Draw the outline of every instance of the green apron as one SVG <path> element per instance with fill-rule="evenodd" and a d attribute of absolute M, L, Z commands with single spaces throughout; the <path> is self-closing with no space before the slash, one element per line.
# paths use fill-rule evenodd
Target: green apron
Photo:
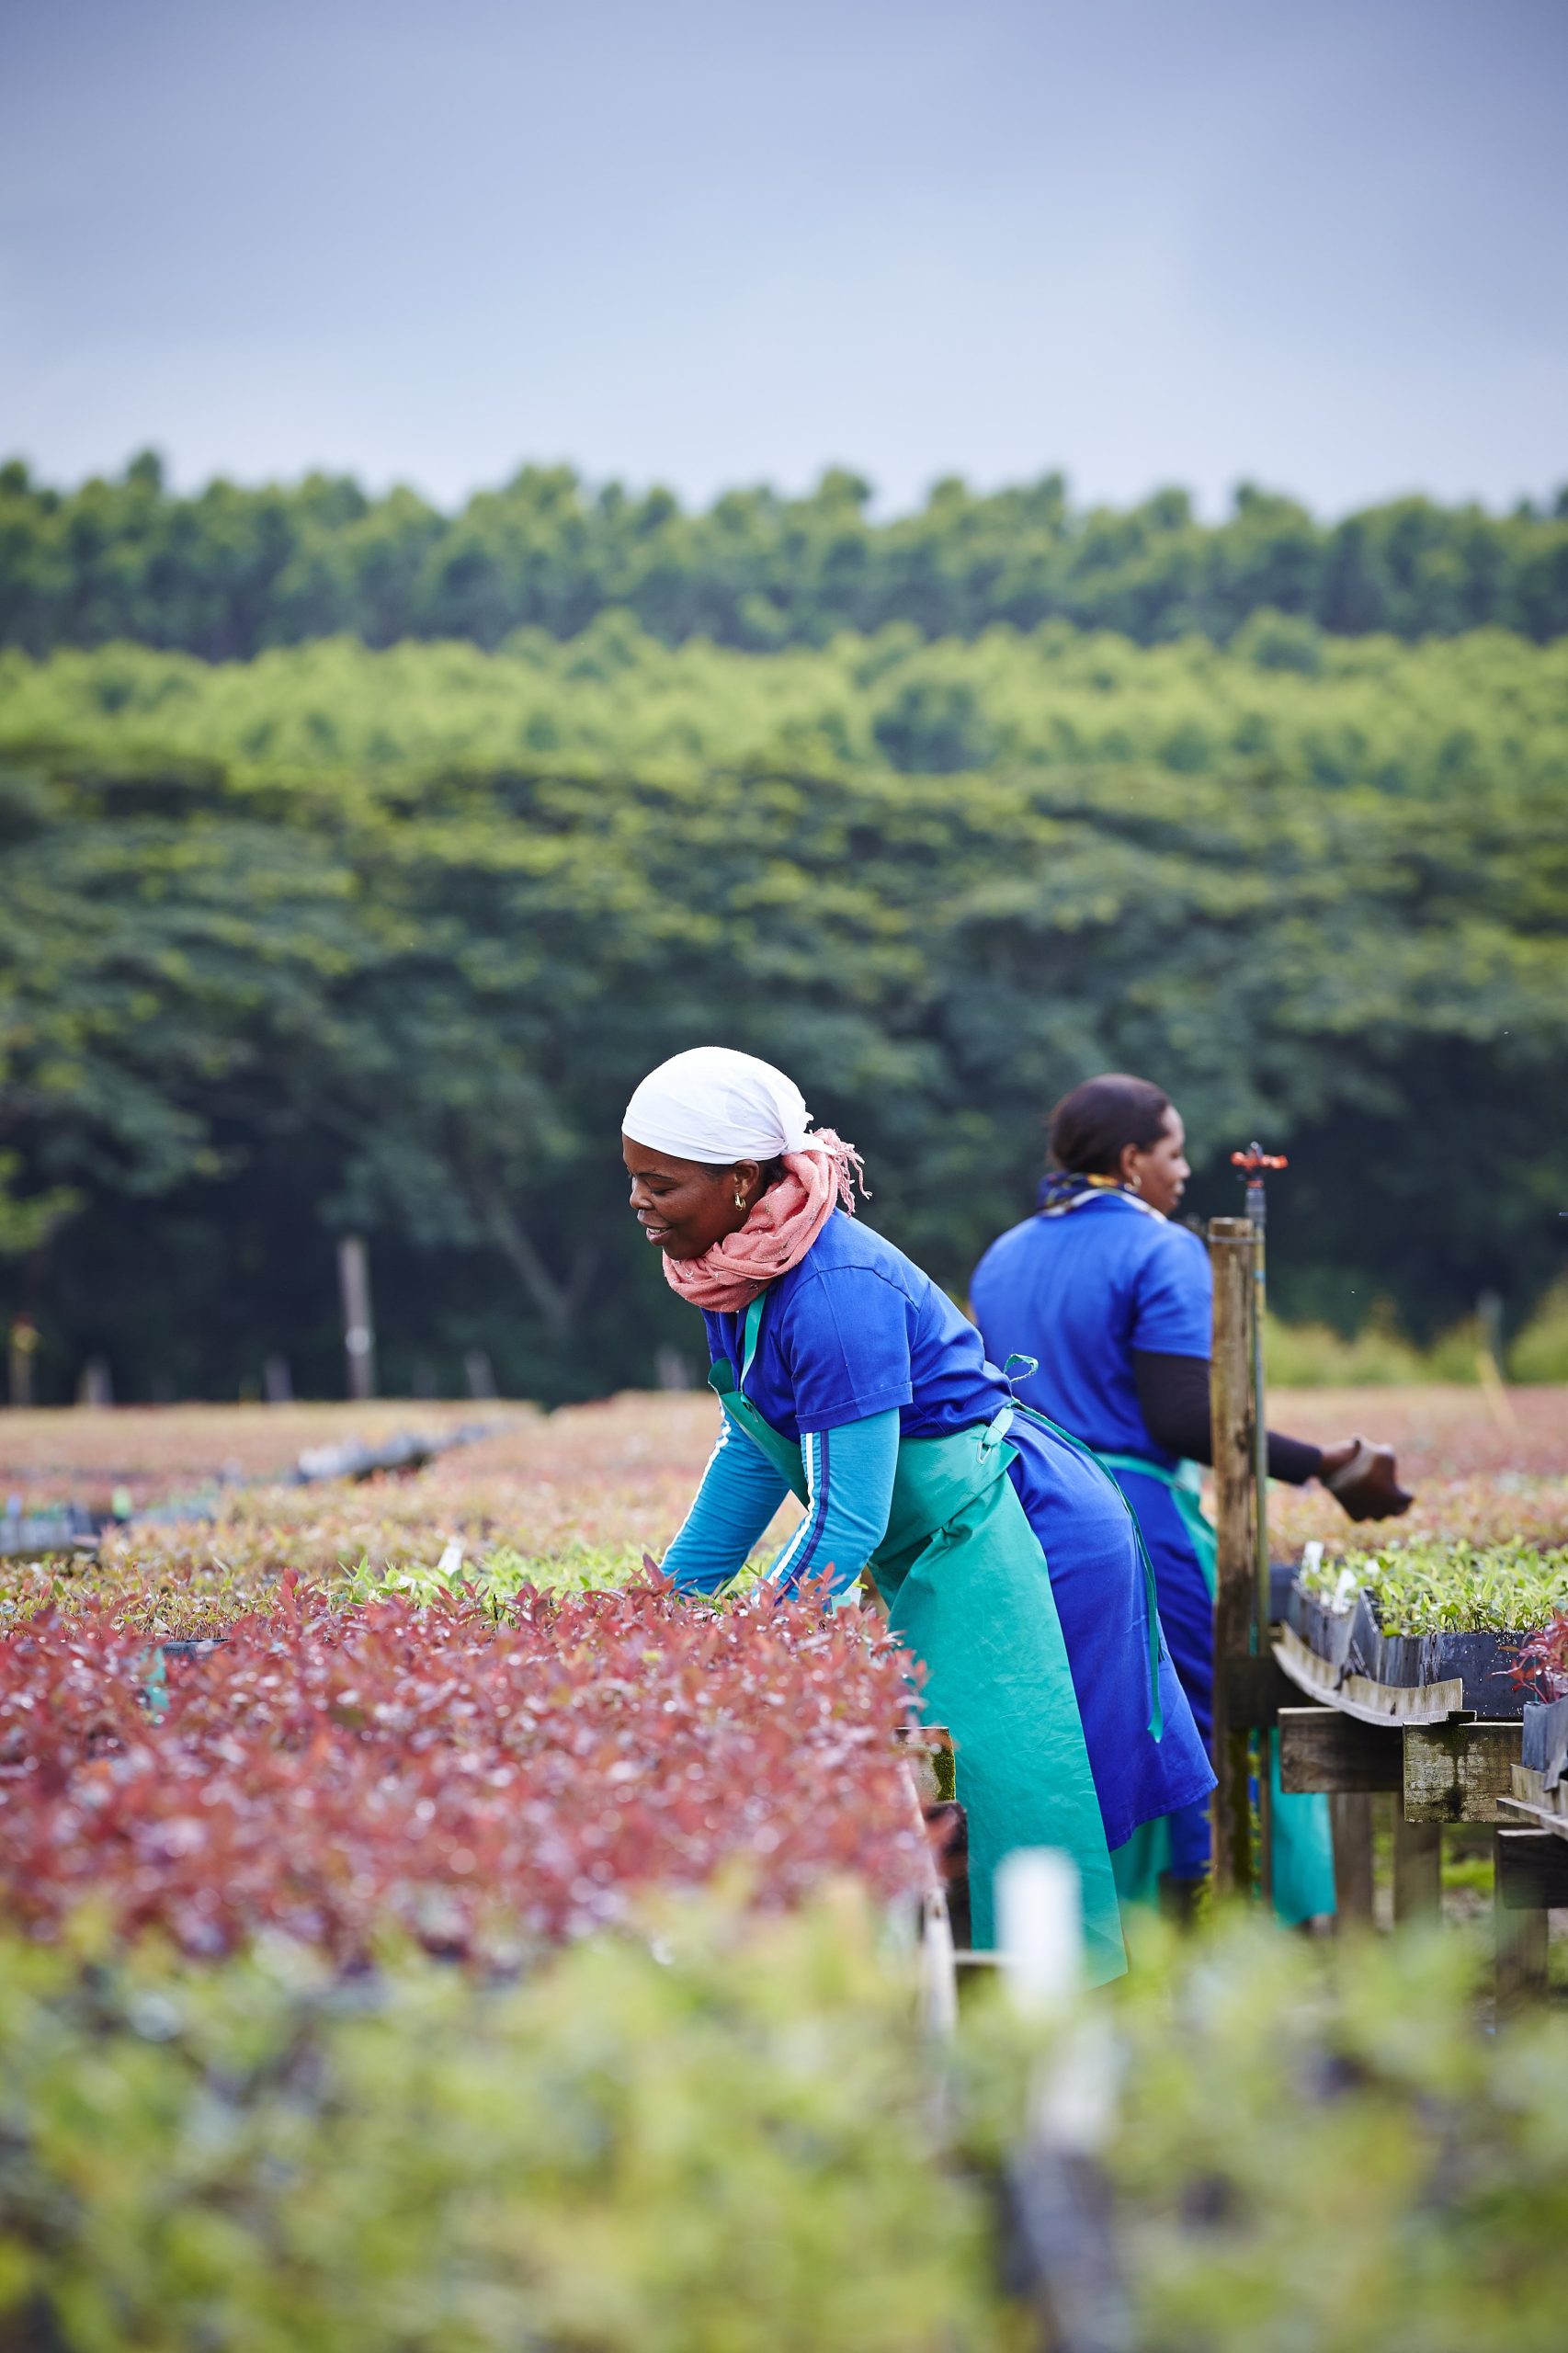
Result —
<path fill-rule="evenodd" d="M 1290 1926 L 1336 1909 L 1331 1823 L 1326 1796 L 1282 1791 L 1278 1730 L 1270 1734 L 1273 1907 L 1278 1919 Z M 1097 1458 L 1110 1472 L 1129 1472 L 1156 1480 L 1170 1492 L 1212 1599 L 1217 1585 L 1217 1537 L 1201 1507 L 1199 1466 L 1184 1461 L 1174 1472 L 1142 1457 L 1107 1452 Z M 1124 1902 L 1156 1904 L 1159 1880 L 1169 1862 L 1169 1837 L 1165 1819 L 1144 1825 L 1111 1857 L 1118 1889 Z"/>
<path fill-rule="evenodd" d="M 1085 1976 L 1102 1984 L 1126 1968 L 1119 1905 L 1069 1665 L 1043 1552 L 1006 1472 L 1014 1454 L 1002 1434 L 1010 1416 L 1005 1409 L 988 1428 L 900 1443 L 888 1529 L 869 1566 L 889 1610 L 890 1628 L 926 1665 L 923 1701 L 929 1720 L 946 1724 L 954 1740 L 957 1791 L 967 1815 L 972 1941 L 977 1950 L 994 1944 L 994 1873 L 1005 1854 L 1021 1847 L 1056 1847 L 1071 1853 L 1081 1875 Z M 763 1298 L 747 1309 L 740 1383 L 722 1359 L 709 1375 L 724 1411 L 777 1468 L 802 1503 L 808 1495 L 800 1447 L 774 1428 L 743 1392 L 756 1351 Z"/>

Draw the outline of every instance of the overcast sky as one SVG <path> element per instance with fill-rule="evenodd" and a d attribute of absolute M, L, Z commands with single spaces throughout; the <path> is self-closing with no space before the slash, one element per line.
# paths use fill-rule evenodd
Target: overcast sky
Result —
<path fill-rule="evenodd" d="M 158 446 L 180 483 L 350 469 L 375 486 L 403 478 L 445 502 L 539 459 L 697 495 L 758 478 L 800 489 L 834 460 L 868 473 L 886 507 L 907 506 L 944 472 L 986 485 L 1064 468 L 1078 495 L 1122 500 L 1175 480 L 1214 511 L 1241 477 L 1294 490 L 1325 513 L 1410 488 L 1504 503 L 1568 479 L 1568 0 L 10 0 L 0 13 L 0 445 L 64 482 Z"/>

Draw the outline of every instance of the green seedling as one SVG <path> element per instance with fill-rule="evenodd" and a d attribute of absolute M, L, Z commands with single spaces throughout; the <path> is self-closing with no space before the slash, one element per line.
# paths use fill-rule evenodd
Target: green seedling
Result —
<path fill-rule="evenodd" d="M 1367 1591 L 1381 1631 L 1390 1635 L 1411 1637 L 1444 1632 L 1524 1632 L 1540 1628 L 1568 1603 L 1568 1546 L 1543 1550 L 1517 1540 L 1482 1548 L 1464 1541 L 1419 1539 L 1391 1542 L 1378 1552 L 1346 1561 L 1328 1556 L 1304 1565 L 1299 1576 L 1303 1588 L 1335 1608 L 1351 1607 L 1357 1591 Z"/>

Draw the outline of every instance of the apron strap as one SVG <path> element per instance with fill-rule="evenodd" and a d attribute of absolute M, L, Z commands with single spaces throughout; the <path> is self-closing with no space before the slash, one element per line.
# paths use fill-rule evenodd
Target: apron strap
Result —
<path fill-rule="evenodd" d="M 1148 1730 L 1154 1741 L 1162 1740 L 1164 1726 L 1159 1678 L 1161 1633 L 1154 1572 L 1135 1510 L 1100 1455 L 1039 1410 L 1019 1401 L 1017 1410 L 1047 1429 L 1092 1463 L 1111 1486 L 1130 1520 L 1142 1569 L 1149 1631 L 1148 1648 L 1148 1674 L 1151 1703 Z"/>
<path fill-rule="evenodd" d="M 744 1394 L 746 1381 L 756 1356 L 766 1292 L 760 1292 L 747 1306 L 744 1313 L 739 1389 Z"/>
<path fill-rule="evenodd" d="M 1173 1471 L 1137 1456 L 1106 1452 L 1097 1457 L 1113 1475 L 1125 1472 L 1152 1479 L 1168 1489 L 1212 1600 L 1217 1586 L 1216 1537 L 1214 1528 L 1202 1510 L 1200 1473 L 1197 1463 L 1185 1460 Z"/>

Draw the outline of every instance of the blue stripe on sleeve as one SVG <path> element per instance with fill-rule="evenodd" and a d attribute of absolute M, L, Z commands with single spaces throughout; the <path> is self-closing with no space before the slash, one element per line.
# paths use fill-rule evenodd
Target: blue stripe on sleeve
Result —
<path fill-rule="evenodd" d="M 789 1590 L 832 1566 L 832 1597 L 846 1592 L 887 1533 L 900 1439 L 900 1413 L 894 1408 L 826 1431 L 802 1434 L 801 1445 L 809 1497 L 806 1518 L 768 1571 L 770 1579 Z"/>

